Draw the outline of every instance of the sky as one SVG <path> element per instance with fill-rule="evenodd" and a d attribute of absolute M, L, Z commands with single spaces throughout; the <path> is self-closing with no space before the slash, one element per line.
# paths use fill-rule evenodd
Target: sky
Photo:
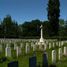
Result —
<path fill-rule="evenodd" d="M 38 19 L 42 21 L 48 20 L 47 19 L 47 8 L 48 0 L 0 0 L 0 19 L 3 20 L 3 18 L 7 15 L 9 15 L 13 18 L 12 19 L 16 21 L 20 24 L 26 21 L 30 21 L 33 20 Z M 66 8 L 67 4 L 67 0 L 60 0 L 60 18 L 65 19 L 63 20 L 67 20 L 67 6 Z"/>

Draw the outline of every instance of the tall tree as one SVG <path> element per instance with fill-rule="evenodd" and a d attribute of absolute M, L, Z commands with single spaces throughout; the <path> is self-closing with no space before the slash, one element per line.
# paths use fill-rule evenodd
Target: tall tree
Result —
<path fill-rule="evenodd" d="M 50 36 L 54 36 L 58 35 L 59 26 L 59 22 L 60 10 L 60 4 L 59 0 L 49 0 L 48 3 L 48 17 L 49 23 L 49 27 L 50 31 L 49 29 L 50 33 Z"/>
<path fill-rule="evenodd" d="M 10 31 L 12 23 L 12 19 L 10 15 L 7 15 L 3 20 L 2 25 L 3 29 L 3 33 L 4 37 L 9 37 L 10 35 L 9 36 L 11 29 Z"/>
<path fill-rule="evenodd" d="M 8 38 L 14 38 L 18 37 L 18 26 L 17 22 L 13 21 L 10 15 L 7 15 L 3 20 L 2 25 L 1 23 L 3 30 L 3 37 Z"/>

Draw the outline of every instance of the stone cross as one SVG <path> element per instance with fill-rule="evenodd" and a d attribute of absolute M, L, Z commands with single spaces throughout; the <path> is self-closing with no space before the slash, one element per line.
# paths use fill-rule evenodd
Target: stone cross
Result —
<path fill-rule="evenodd" d="M 41 30 L 41 35 L 40 42 L 44 43 L 43 32 L 43 26 L 42 25 L 40 26 Z"/>

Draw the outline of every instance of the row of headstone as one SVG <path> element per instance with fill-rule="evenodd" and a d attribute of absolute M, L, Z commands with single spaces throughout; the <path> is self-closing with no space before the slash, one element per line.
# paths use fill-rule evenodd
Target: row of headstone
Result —
<path fill-rule="evenodd" d="M 22 46 L 20 47 L 16 45 L 18 44 L 14 44 L 14 50 L 16 50 L 17 58 L 20 54 L 21 56 L 22 51 L 21 47 L 23 46 L 21 43 Z M 5 56 L 11 57 L 11 47 L 8 46 L 8 43 L 5 49 Z M 28 43 L 27 42 L 25 48 L 25 52 L 27 55 L 30 51 L 30 47 Z M 33 45 L 33 51 L 35 51 L 36 47 L 37 46 Z"/>
<path fill-rule="evenodd" d="M 44 47 L 43 49 L 46 50 L 47 48 L 52 49 L 50 48 L 55 48 L 56 46 L 60 47 L 64 45 L 63 41 L 60 41 L 56 42 L 47 42 L 43 44 Z M 42 43 L 40 46 L 39 44 L 39 49 L 42 47 Z M 38 45 L 38 42 L 36 42 L 36 45 Z"/>
<path fill-rule="evenodd" d="M 62 41 L 58 42 L 54 42 L 50 41 L 52 42 L 46 41 L 45 44 L 49 45 L 49 49 L 51 47 L 55 47 L 55 43 L 57 46 L 60 46 L 64 44 L 64 42 Z M 37 42 L 33 43 L 35 42 L 30 42 L 31 46 Z M 23 45 L 23 43 L 20 43 L 21 48 Z M 11 41 L 8 41 L 10 42 L 6 42 L 9 44 L 11 44 Z M 18 43 L 16 42 L 14 42 L 14 44 Z M 26 41 L 25 43 L 27 43 Z M 52 44 L 52 45 L 51 46 L 51 44 Z M 16 45 L 14 45 L 14 46 L 15 46 Z"/>
<path fill-rule="evenodd" d="M 12 57 L 11 47 L 6 47 L 5 50 L 5 56 L 8 57 Z M 17 57 L 22 54 L 20 53 L 22 52 L 20 47 L 16 46 L 16 49 L 15 47 Z"/>
<path fill-rule="evenodd" d="M 67 47 L 64 47 L 64 51 L 62 53 L 62 48 L 59 48 L 58 53 L 59 54 L 57 54 L 56 50 L 52 50 L 52 63 L 55 64 L 56 62 L 56 56 L 58 55 L 58 60 L 60 61 L 61 60 L 63 55 L 67 56 Z"/>
<path fill-rule="evenodd" d="M 15 42 L 14 44 L 14 50 L 16 50 L 17 56 L 21 53 L 21 48 L 23 48 L 23 43 L 20 43 L 20 47 L 19 48 Z M 7 56 L 11 55 L 11 49 L 9 44 L 7 44 L 5 50 L 5 56 Z M 29 43 L 26 43 L 25 50 L 26 55 L 28 52 L 29 54 L 30 48 L 30 47 Z M 33 48 L 33 52 L 34 51 L 37 49 L 35 43 L 34 44 L 32 41 L 31 46 Z M 49 43 L 49 49 L 53 47 L 55 47 L 55 43 L 54 42 L 53 43 Z M 46 49 L 48 48 L 46 43 L 44 46 L 45 50 Z M 64 55 L 67 55 L 65 53 L 66 53 L 64 49 L 64 51 Z M 58 42 L 56 42 L 57 46 L 58 44 Z M 67 49 L 66 47 L 63 48 L 66 49 Z M 1 44 L 0 47 L 2 47 Z M 62 43 L 63 45 L 63 42 Z M 59 44 L 60 44 L 60 43 L 59 42 Z M 1 48 L 1 50 L 2 50 L 2 49 Z"/>
<path fill-rule="evenodd" d="M 11 43 L 24 42 L 31 42 L 29 43 L 37 42 L 39 40 L 33 39 L 26 39 L 28 40 L 24 39 L 0 39 L 0 43 Z M 48 42 L 57 42 L 57 40 L 45 40 L 45 43 L 48 44 L 50 43 Z M 67 43 L 67 41 L 59 41 L 63 43 Z"/>
<path fill-rule="evenodd" d="M 64 45 L 63 41 L 59 42 L 49 42 L 48 44 L 49 48 L 48 46 L 49 49 L 54 48 L 57 46 L 60 47 Z"/>

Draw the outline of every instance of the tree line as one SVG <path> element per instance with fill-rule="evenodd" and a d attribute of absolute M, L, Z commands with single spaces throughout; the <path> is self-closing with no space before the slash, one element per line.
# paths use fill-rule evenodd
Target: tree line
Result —
<path fill-rule="evenodd" d="M 48 0 L 47 9 L 47 11 L 48 15 L 47 13 L 48 21 L 40 21 L 39 19 L 33 20 L 29 22 L 27 22 L 27 21 L 22 24 L 19 24 L 15 21 L 13 21 L 10 15 L 8 15 L 1 21 L 0 22 L 1 22 L 0 27 L 0 38 L 40 38 L 40 27 L 41 23 L 43 26 L 43 30 L 44 38 L 67 38 L 67 21 L 62 20 L 64 19 L 59 19 L 60 15 L 60 1 L 58 0 Z"/>
<path fill-rule="evenodd" d="M 21 24 L 19 24 L 15 21 L 11 19 L 13 18 L 9 15 L 8 15 L 5 17 L 4 18 L 1 22 L 0 20 L 0 38 L 40 38 L 40 27 L 41 23 L 43 26 L 43 30 L 44 38 L 50 38 L 51 37 L 50 33 L 53 33 L 52 31 L 50 32 L 50 25 L 49 21 L 41 21 L 37 19 L 35 20 L 31 20 L 33 21 L 27 22 L 27 21 Z M 62 19 L 60 19 L 59 24 L 59 36 L 62 37 L 67 37 L 67 22 L 65 23 L 66 22 Z M 53 35 L 52 37 L 57 37 L 57 35 Z"/>

